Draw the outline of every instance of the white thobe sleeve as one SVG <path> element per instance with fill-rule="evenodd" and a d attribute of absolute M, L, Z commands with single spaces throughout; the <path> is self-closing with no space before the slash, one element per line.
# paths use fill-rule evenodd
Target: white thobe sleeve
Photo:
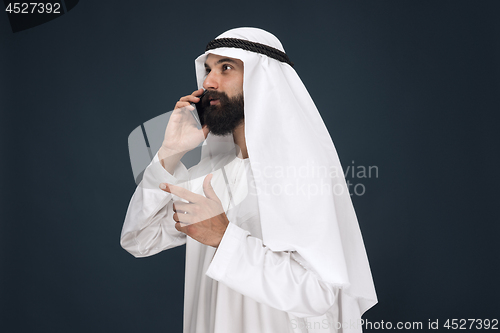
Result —
<path fill-rule="evenodd" d="M 178 184 L 180 179 L 188 179 L 188 171 L 180 161 L 175 170 L 173 175 L 166 171 L 159 161 L 157 153 L 150 165 L 145 169 L 142 182 L 138 185 L 129 205 L 121 235 L 121 246 L 130 253 L 136 257 L 143 257 L 150 256 L 170 248 L 185 244 L 186 240 L 186 235 L 180 232 L 175 229 L 175 222 L 172 217 L 173 213 L 172 204 L 172 195 L 160 189 L 158 184 L 166 182 L 172 184 Z"/>
<path fill-rule="evenodd" d="M 312 270 L 306 268 L 307 264 L 303 260 L 296 252 L 273 252 L 263 244 L 262 240 L 251 236 L 249 232 L 230 222 L 206 274 L 213 279 L 225 284 L 230 288 L 257 301 L 300 318 L 318 316 L 322 315 L 333 306 L 338 292 L 338 288 L 321 280 Z"/>

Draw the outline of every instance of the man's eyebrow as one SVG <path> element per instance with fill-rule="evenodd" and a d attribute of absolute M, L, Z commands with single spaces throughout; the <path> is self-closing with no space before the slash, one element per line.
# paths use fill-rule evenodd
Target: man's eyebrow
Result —
<path fill-rule="evenodd" d="M 228 62 L 236 65 L 238 64 L 236 60 L 229 58 L 222 58 L 218 60 L 214 65 L 217 65 L 221 63 Z M 211 67 L 206 63 L 205 62 L 204 67 L 209 69 Z"/>

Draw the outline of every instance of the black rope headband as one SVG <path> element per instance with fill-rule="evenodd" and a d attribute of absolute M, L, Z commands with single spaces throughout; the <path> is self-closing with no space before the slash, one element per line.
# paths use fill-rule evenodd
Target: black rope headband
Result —
<path fill-rule="evenodd" d="M 275 48 L 262 44 L 245 40 L 234 38 L 221 38 L 210 41 L 207 45 L 205 52 L 213 49 L 225 47 L 238 48 L 249 51 L 263 54 L 279 61 L 287 63 L 292 67 L 295 65 L 289 59 L 287 55 L 283 52 Z"/>

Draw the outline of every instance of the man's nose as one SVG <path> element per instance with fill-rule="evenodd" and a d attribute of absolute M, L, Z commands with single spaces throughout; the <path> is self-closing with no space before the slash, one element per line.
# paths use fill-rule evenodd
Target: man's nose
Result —
<path fill-rule="evenodd" d="M 204 81 L 203 84 L 203 88 L 206 90 L 211 89 L 216 90 L 218 87 L 218 82 L 217 75 L 213 72 L 215 71 L 211 71 L 207 76 Z"/>

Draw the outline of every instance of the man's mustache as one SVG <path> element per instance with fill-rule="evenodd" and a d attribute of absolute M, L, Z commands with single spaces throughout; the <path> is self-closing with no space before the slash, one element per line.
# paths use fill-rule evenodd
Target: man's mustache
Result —
<path fill-rule="evenodd" d="M 202 106 L 206 107 L 210 105 L 210 101 L 218 99 L 222 102 L 228 101 L 229 99 L 228 95 L 224 92 L 213 90 L 207 90 L 207 91 L 202 98 L 200 102 Z"/>

